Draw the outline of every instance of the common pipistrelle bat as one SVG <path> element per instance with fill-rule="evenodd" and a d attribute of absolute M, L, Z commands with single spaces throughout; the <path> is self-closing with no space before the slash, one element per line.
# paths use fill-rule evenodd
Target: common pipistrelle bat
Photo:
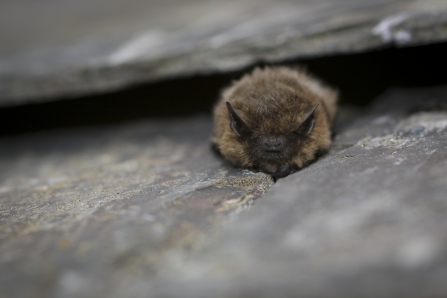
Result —
<path fill-rule="evenodd" d="M 270 174 L 276 179 L 287 176 L 305 165 L 315 158 L 317 154 L 328 150 L 331 140 L 331 127 L 336 111 L 336 104 L 338 97 L 337 91 L 325 85 L 302 69 L 283 67 L 257 68 L 251 73 L 244 76 L 223 91 L 214 109 L 214 122 L 215 128 L 214 147 L 229 161 L 236 166 L 258 170 Z"/>

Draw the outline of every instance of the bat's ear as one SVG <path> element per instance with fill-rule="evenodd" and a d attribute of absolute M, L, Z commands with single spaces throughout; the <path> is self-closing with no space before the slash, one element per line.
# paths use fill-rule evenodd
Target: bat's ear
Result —
<path fill-rule="evenodd" d="M 299 127 L 297 131 L 300 134 L 305 136 L 309 135 L 312 131 L 315 125 L 315 120 L 314 113 L 317 108 L 319 105 L 319 103 L 311 109 L 307 114 L 305 118 L 299 125 Z"/>
<path fill-rule="evenodd" d="M 231 121 L 230 126 L 233 132 L 239 137 L 246 138 L 251 136 L 252 134 L 251 130 L 249 128 L 242 118 L 236 113 L 229 102 L 226 102 L 227 107 L 229 112 L 230 119 Z"/>

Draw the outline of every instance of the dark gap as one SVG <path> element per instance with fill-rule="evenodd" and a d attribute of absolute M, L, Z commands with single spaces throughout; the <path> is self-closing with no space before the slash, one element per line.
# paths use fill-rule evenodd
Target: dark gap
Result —
<path fill-rule="evenodd" d="M 341 103 L 364 106 L 390 87 L 405 87 L 414 88 L 447 84 L 447 78 L 445 72 L 446 64 L 447 43 L 442 43 L 408 48 L 390 48 L 361 54 L 337 56 L 302 61 L 303 64 L 307 65 L 309 70 L 317 75 L 331 85 L 340 89 Z"/>
<path fill-rule="evenodd" d="M 131 87 L 121 91 L 72 99 L 62 99 L 58 101 L 5 108 L 0 108 L 0 135 L 7 135 L 66 127 L 97 125 L 151 117 L 159 118 L 185 116 L 201 113 L 210 113 L 221 89 L 252 68 L 248 68 L 241 71 L 224 74 L 173 79 Z M 447 80 L 445 76 L 445 53 L 447 53 L 447 43 L 399 49 L 393 48 L 374 51 L 365 53 L 286 61 L 291 64 L 299 63 L 304 65 L 314 74 L 340 90 L 342 103 L 364 106 L 391 86 L 419 87 L 423 86 L 445 84 Z"/>

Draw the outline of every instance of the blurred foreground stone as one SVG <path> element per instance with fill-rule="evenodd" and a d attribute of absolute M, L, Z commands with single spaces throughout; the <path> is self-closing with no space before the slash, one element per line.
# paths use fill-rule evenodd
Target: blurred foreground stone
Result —
<path fill-rule="evenodd" d="M 22 0 L 3 3 L 0 14 L 0 107 L 27 103 L 115 90 L 134 84 L 173 77 L 237 70 L 260 61 L 272 62 L 303 57 L 356 52 L 389 46 L 408 46 L 447 41 L 447 0 L 307 0 L 303 1 L 281 0 L 272 1 L 262 0 L 217 1 L 195 0 L 150 1 L 134 0 L 110 0 L 106 2 L 99 0 L 62 1 L 46 0 L 39 1 Z"/>
<path fill-rule="evenodd" d="M 67 130 L 0 139 L 0 297 L 69 297 L 73 296 L 100 297 L 126 276 L 154 278 L 165 265 L 179 253 L 189 251 L 202 243 L 205 235 L 218 230 L 223 223 L 263 194 L 274 183 L 269 175 L 230 168 L 210 151 L 211 120 L 199 117 L 191 120 L 150 122 L 97 129 Z M 122 297 L 127 297 L 124 290 Z"/>
<path fill-rule="evenodd" d="M 273 183 L 267 175 L 231 168 L 209 151 L 209 138 L 212 130 L 210 120 L 205 118 L 140 123 L 93 129 L 59 131 L 5 138 L 0 141 L 0 297 L 9 297 L 355 297 L 447 297 L 447 139 L 447 87 L 414 90 L 392 90 L 383 96 L 362 116 L 354 120 L 342 117 L 331 152 L 307 168 L 278 182 L 263 196 Z M 251 209 L 242 212 L 255 200 Z"/>

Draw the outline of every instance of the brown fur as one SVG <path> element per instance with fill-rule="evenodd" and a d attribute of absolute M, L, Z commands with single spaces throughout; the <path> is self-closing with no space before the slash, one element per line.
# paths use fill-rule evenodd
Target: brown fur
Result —
<path fill-rule="evenodd" d="M 319 81 L 301 69 L 293 69 L 285 67 L 267 67 L 263 69 L 257 68 L 251 73 L 244 76 L 222 92 L 221 96 L 214 109 L 215 138 L 214 143 L 223 156 L 233 164 L 240 167 L 260 169 L 270 168 L 275 169 L 282 165 L 288 165 L 295 170 L 302 167 L 314 158 L 318 152 L 327 150 L 330 145 L 330 128 L 336 112 L 337 91 L 325 86 Z M 262 149 L 238 136 L 230 127 L 231 121 L 227 107 L 225 102 L 229 102 L 235 111 L 245 122 L 253 133 L 253 138 L 260 138 L 264 136 L 289 136 L 297 129 L 308 113 L 313 107 L 320 103 L 313 115 L 315 121 L 315 125 L 311 133 L 295 142 L 295 136 L 290 139 L 282 152 L 275 154 L 267 154 Z M 263 170 L 272 174 L 274 170 L 270 171 Z"/>

